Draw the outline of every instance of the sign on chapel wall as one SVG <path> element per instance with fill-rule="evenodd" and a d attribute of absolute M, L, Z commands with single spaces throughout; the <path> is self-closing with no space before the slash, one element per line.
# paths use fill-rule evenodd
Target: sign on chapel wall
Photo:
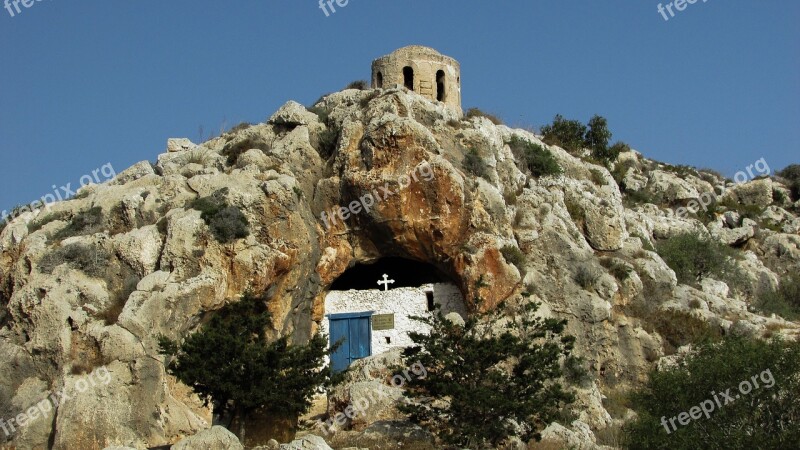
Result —
<path fill-rule="evenodd" d="M 394 313 L 388 314 L 372 315 L 372 329 L 375 331 L 390 330 L 395 328 L 394 323 Z"/>

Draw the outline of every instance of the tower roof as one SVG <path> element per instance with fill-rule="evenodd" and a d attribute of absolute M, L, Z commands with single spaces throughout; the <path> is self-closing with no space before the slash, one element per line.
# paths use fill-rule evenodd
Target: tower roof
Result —
<path fill-rule="evenodd" d="M 388 54 L 376 59 L 373 63 L 383 60 L 402 59 L 414 59 L 419 58 L 424 59 L 429 58 L 436 61 L 445 61 L 449 64 L 456 66 L 459 66 L 458 61 L 453 58 L 449 57 L 430 47 L 419 45 L 410 45 L 398 49 Z"/>
<path fill-rule="evenodd" d="M 409 45 L 396 50 L 391 54 L 401 54 L 426 53 L 438 56 L 443 56 L 440 52 L 430 47 L 418 45 Z"/>

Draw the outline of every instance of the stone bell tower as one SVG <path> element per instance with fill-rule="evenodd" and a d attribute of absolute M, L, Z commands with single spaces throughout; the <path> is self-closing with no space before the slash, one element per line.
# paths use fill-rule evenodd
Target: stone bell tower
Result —
<path fill-rule="evenodd" d="M 408 46 L 397 50 L 390 54 L 375 60 L 372 64 L 372 88 L 386 88 L 405 87 L 433 101 L 441 102 L 459 114 L 463 114 L 461 106 L 460 65 L 457 60 L 443 55 L 432 48 L 421 46 Z"/>

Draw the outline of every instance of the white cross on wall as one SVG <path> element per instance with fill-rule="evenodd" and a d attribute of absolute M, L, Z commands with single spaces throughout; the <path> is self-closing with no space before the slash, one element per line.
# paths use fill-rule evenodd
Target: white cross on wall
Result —
<path fill-rule="evenodd" d="M 394 280 L 389 280 L 387 274 L 384 274 L 383 277 L 383 281 L 380 281 L 380 279 L 377 283 L 380 285 L 383 284 L 385 288 L 386 289 L 383 290 L 388 291 L 388 286 L 389 284 L 393 284 L 396 281 Z"/>

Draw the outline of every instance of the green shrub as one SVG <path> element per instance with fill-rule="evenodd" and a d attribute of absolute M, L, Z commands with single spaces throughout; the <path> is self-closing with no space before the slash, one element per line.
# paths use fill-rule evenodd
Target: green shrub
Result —
<path fill-rule="evenodd" d="M 591 179 L 594 185 L 601 186 L 605 185 L 605 180 L 604 175 L 600 170 L 592 168 L 591 170 L 590 168 Z"/>
<path fill-rule="evenodd" d="M 249 236 L 249 222 L 245 216 L 238 207 L 228 205 L 223 198 L 226 192 L 224 189 L 208 197 L 199 198 L 192 203 L 192 208 L 202 212 L 201 217 L 206 223 L 217 241 L 221 243 L 229 243 Z"/>
<path fill-rule="evenodd" d="M 609 258 L 605 259 L 601 259 L 600 263 L 608 270 L 610 274 L 620 281 L 623 281 L 630 277 L 631 274 L 634 270 L 630 266 L 615 259 Z"/>
<path fill-rule="evenodd" d="M 631 190 L 625 190 L 623 198 L 623 202 L 626 207 L 630 208 L 634 207 L 638 205 L 647 204 L 653 204 L 658 205 L 664 203 L 660 197 L 654 196 L 643 190 L 639 191 Z"/>
<path fill-rule="evenodd" d="M 427 377 L 413 377 L 404 394 L 412 401 L 400 407 L 412 422 L 431 430 L 443 443 L 472 448 L 485 448 L 496 445 L 510 436 L 518 436 L 526 440 L 539 437 L 538 432 L 558 417 L 559 412 L 575 398 L 557 382 L 562 373 L 559 360 L 570 353 L 575 338 L 563 335 L 567 321 L 536 318 L 537 304 L 531 303 L 515 309 L 502 304 L 493 312 L 477 314 L 468 318 L 463 326 L 450 322 L 439 312 L 433 316 L 415 319 L 430 326 L 430 333 L 409 333 L 416 346 L 406 350 L 404 356 L 427 369 Z M 487 334 L 485 326 L 497 332 Z"/>
<path fill-rule="evenodd" d="M 532 175 L 538 177 L 552 175 L 558 175 L 564 172 L 551 152 L 540 145 L 526 140 L 514 135 L 508 143 L 517 161 L 523 161 L 525 165 Z"/>
<path fill-rule="evenodd" d="M 474 176 L 483 178 L 489 180 L 489 174 L 488 167 L 475 148 L 470 148 L 466 154 L 462 163 L 463 167 L 466 171 Z"/>
<path fill-rule="evenodd" d="M 796 320 L 800 319 L 800 275 L 796 274 L 791 274 L 780 281 L 778 288 L 774 289 L 767 289 L 759 294 L 755 305 L 762 313 L 769 314 L 776 314 L 788 320 Z"/>
<path fill-rule="evenodd" d="M 682 178 L 685 178 L 689 176 L 701 177 L 700 173 L 693 167 L 686 165 L 677 165 L 663 164 L 660 169 L 668 172 L 672 172 Z"/>
<path fill-rule="evenodd" d="M 498 117 L 494 115 L 485 112 L 477 108 L 469 108 L 464 116 L 468 119 L 475 117 L 483 117 L 489 120 L 496 125 L 503 125 L 503 121 Z"/>
<path fill-rule="evenodd" d="M 48 224 L 57 221 L 66 219 L 67 214 L 64 212 L 57 213 L 52 213 L 45 215 L 41 215 L 35 220 L 30 222 L 27 226 L 29 233 L 35 233 Z"/>
<path fill-rule="evenodd" d="M 575 201 L 571 198 L 567 198 L 565 201 L 565 206 L 570 217 L 579 229 L 583 231 L 586 219 L 584 210 L 579 203 Z"/>
<path fill-rule="evenodd" d="M 577 269 L 574 278 L 575 282 L 579 285 L 584 289 L 587 290 L 593 287 L 599 278 L 600 276 L 599 272 L 593 268 L 587 265 L 580 265 Z"/>
<path fill-rule="evenodd" d="M 55 268 L 63 264 L 67 264 L 73 268 L 79 270 L 92 277 L 101 278 L 105 275 L 110 257 L 100 246 L 80 243 L 73 243 L 68 245 L 58 248 L 48 253 L 41 258 L 38 264 L 39 268 L 42 273 L 51 274 Z"/>
<path fill-rule="evenodd" d="M 462 129 L 464 125 L 462 121 L 454 119 L 451 119 L 447 121 L 447 125 L 455 129 Z"/>
<path fill-rule="evenodd" d="M 750 340 L 745 338 L 729 338 L 719 343 L 702 345 L 679 365 L 652 372 L 645 386 L 632 394 L 633 408 L 637 413 L 637 418 L 625 427 L 625 447 L 632 449 L 682 449 L 713 448 L 795 448 L 800 439 L 800 429 L 797 425 L 800 414 L 800 402 L 796 401 L 800 388 L 800 342 Z M 689 421 L 682 427 L 678 420 Z M 707 414 L 700 410 L 704 406 Z"/>
<path fill-rule="evenodd" d="M 587 131 L 587 127 L 577 120 L 567 120 L 559 114 L 554 117 L 552 124 L 543 126 L 541 130 L 544 142 L 550 145 L 556 145 L 569 151 L 574 152 L 581 150 L 585 143 L 585 138 Z"/>
<path fill-rule="evenodd" d="M 187 152 L 186 164 L 198 164 L 204 166 L 208 165 L 208 164 L 211 159 L 212 155 L 210 151 L 200 147 Z"/>
<path fill-rule="evenodd" d="M 54 234 L 54 239 L 58 240 L 62 240 L 69 237 L 91 234 L 98 232 L 102 230 L 102 208 L 98 207 L 94 207 L 77 214 L 69 223 L 69 224 Z"/>
<path fill-rule="evenodd" d="M 632 160 L 627 160 L 623 163 L 616 164 L 612 172 L 612 176 L 616 182 L 620 187 L 621 191 L 626 192 L 626 187 L 624 183 L 624 179 L 628 172 L 636 163 Z"/>
<path fill-rule="evenodd" d="M 737 256 L 736 251 L 720 243 L 693 233 L 684 233 L 658 243 L 656 247 L 658 253 L 667 264 L 676 274 L 679 283 L 686 284 L 693 284 L 700 281 L 704 278 L 710 276 L 726 282 L 737 277 L 738 273 L 732 259 Z"/>
<path fill-rule="evenodd" d="M 787 201 L 788 200 L 789 200 L 783 191 L 775 189 L 772 194 L 772 198 L 774 203 L 781 205 Z"/>
<path fill-rule="evenodd" d="M 293 186 L 292 188 L 298 200 L 302 198 L 303 196 L 303 190 L 297 186 Z"/>
<path fill-rule="evenodd" d="M 701 317 L 686 311 L 670 309 L 656 309 L 648 317 L 643 317 L 653 329 L 664 338 L 668 355 L 676 349 L 686 345 L 709 342 L 715 342 L 723 337 L 722 329 L 712 325 Z"/>
<path fill-rule="evenodd" d="M 519 248 L 513 245 L 506 245 L 501 248 L 500 251 L 507 263 L 512 264 L 517 267 L 520 271 L 524 268 L 525 264 L 525 256 Z"/>
<path fill-rule="evenodd" d="M 249 236 L 249 222 L 245 216 L 238 207 L 233 206 L 229 206 L 220 210 L 208 223 L 211 230 L 216 239 L 222 243 L 228 243 L 238 239 L 242 239 Z"/>
<path fill-rule="evenodd" d="M 207 222 L 223 208 L 224 202 L 222 198 L 228 191 L 224 188 L 213 195 L 196 199 L 191 206 L 192 208 L 201 212 L 201 218 Z"/>
<path fill-rule="evenodd" d="M 345 89 L 350 89 L 365 90 L 369 89 L 369 84 L 367 81 L 363 80 L 358 80 L 351 82 L 347 85 Z"/>
<path fill-rule="evenodd" d="M 283 417 L 298 416 L 307 410 L 317 389 L 329 381 L 330 371 L 323 364 L 328 340 L 319 335 L 314 336 L 307 345 L 289 345 L 287 335 L 269 343 L 265 331 L 272 321 L 264 299 L 246 294 L 240 301 L 226 305 L 215 313 L 202 329 L 187 337 L 181 346 L 163 336 L 159 337 L 160 352 L 169 357 L 168 371 L 192 389 L 208 404 L 213 404 L 215 412 L 244 422 L 246 416 L 256 410 Z"/>

